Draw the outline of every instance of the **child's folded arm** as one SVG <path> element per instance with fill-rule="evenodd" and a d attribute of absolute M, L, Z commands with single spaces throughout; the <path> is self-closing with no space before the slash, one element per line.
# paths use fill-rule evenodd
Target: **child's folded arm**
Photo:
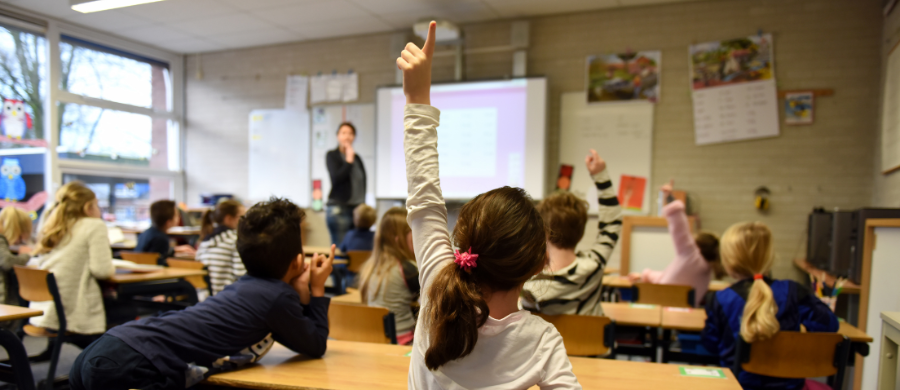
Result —
<path fill-rule="evenodd" d="M 327 314 L 330 299 L 323 297 L 311 297 L 309 305 L 305 306 L 306 312 L 301 304 L 298 297 L 290 294 L 285 294 L 280 296 L 277 302 L 271 309 L 266 322 L 272 331 L 275 340 L 293 351 L 315 358 L 319 358 L 325 353 L 327 346 L 327 339 L 329 331 Z"/>
<path fill-rule="evenodd" d="M 837 332 L 839 328 L 839 323 L 836 316 L 825 303 L 815 296 L 807 289 L 803 286 L 792 283 L 797 290 L 798 298 L 797 306 L 801 323 L 811 332 Z"/>
<path fill-rule="evenodd" d="M 415 255 L 420 270 L 419 279 L 423 288 L 427 287 L 427 282 L 440 268 L 444 261 L 452 261 L 453 255 L 447 223 L 447 212 L 440 185 L 437 146 L 437 133 L 440 111 L 428 105 L 410 104 L 405 107 L 405 135 L 404 143 L 408 184 L 408 221 L 412 230 Z"/>

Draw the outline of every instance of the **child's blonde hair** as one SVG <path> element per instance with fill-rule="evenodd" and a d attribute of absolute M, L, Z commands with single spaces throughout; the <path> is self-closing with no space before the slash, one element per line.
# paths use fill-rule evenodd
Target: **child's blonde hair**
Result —
<path fill-rule="evenodd" d="M 375 294 L 378 294 L 384 280 L 392 268 L 399 265 L 400 261 L 414 260 L 415 256 L 410 251 L 407 244 L 407 235 L 412 231 L 407 221 L 407 209 L 399 207 L 395 207 L 388 210 L 382 218 L 376 234 L 372 255 L 364 264 L 360 272 L 360 291 L 363 303 L 367 303 L 368 294 L 370 281 L 376 281 Z"/>
<path fill-rule="evenodd" d="M 744 309 L 740 331 L 741 337 L 748 343 L 769 339 L 780 330 L 780 325 L 776 317 L 778 308 L 769 285 L 761 278 L 754 277 L 767 273 L 771 268 L 773 261 L 772 237 L 771 230 L 761 222 L 747 222 L 733 225 L 726 231 L 721 240 L 720 249 L 722 262 L 727 271 L 736 277 L 745 278 L 751 277 L 755 278 L 750 289 Z"/>
<path fill-rule="evenodd" d="M 85 209 L 90 202 L 96 199 L 94 192 L 79 181 L 73 181 L 62 186 L 56 193 L 56 203 L 41 227 L 38 241 L 34 254 L 38 255 L 50 252 L 54 248 L 66 237 L 74 224 L 78 220 L 87 216 Z"/>
<path fill-rule="evenodd" d="M 20 242 L 29 240 L 31 236 L 32 226 L 32 220 L 28 213 L 23 210 L 13 206 L 6 206 L 0 213 L 0 231 L 6 238 L 10 245 L 14 245 Z"/>

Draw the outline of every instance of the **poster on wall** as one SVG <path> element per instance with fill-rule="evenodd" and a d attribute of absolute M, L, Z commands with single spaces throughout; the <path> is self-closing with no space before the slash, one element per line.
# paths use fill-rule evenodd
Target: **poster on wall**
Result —
<path fill-rule="evenodd" d="M 701 145 L 778 136 L 779 130 L 777 95 L 774 72 L 772 39 L 771 34 L 760 34 L 749 37 L 696 44 L 689 47 L 691 84 L 694 108 L 695 138 L 696 144 Z"/>
<path fill-rule="evenodd" d="M 814 121 L 813 111 L 814 112 L 814 92 L 799 92 L 797 93 L 789 93 L 785 94 L 784 106 L 785 112 L 785 123 L 789 125 L 799 125 L 812 124 Z"/>
<path fill-rule="evenodd" d="M 657 103 L 660 95 L 660 83 L 661 51 L 642 51 L 637 52 L 589 56 L 587 60 L 587 97 L 588 103 L 597 103 L 642 100 Z"/>

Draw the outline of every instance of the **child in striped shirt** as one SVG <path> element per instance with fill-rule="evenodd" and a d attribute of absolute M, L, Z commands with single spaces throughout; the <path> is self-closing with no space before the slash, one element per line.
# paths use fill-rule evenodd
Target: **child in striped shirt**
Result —
<path fill-rule="evenodd" d="M 599 233 L 589 252 L 575 252 L 575 248 L 583 236 L 587 219 L 588 203 L 567 191 L 551 195 L 538 204 L 538 210 L 549 227 L 548 244 L 549 264 L 544 271 L 525 284 L 522 294 L 522 306 L 548 315 L 571 314 L 602 316 L 603 312 L 600 303 L 604 267 L 617 242 L 622 226 L 621 208 L 606 167 L 606 162 L 592 149 L 586 159 L 586 165 L 595 183 L 598 193 L 598 227 Z"/>
<path fill-rule="evenodd" d="M 246 211 L 245 207 L 238 201 L 229 199 L 219 202 L 213 210 L 209 210 L 204 213 L 202 220 L 201 234 L 203 238 L 196 255 L 196 259 L 204 264 L 208 271 L 213 296 L 228 286 L 247 273 L 236 248 L 237 235 L 236 230 L 239 221 Z"/>

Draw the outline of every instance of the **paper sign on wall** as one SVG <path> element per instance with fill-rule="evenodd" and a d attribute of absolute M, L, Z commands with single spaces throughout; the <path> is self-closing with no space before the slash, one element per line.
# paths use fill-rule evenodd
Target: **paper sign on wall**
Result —
<path fill-rule="evenodd" d="M 620 181 L 620 185 L 618 197 L 620 205 L 625 209 L 637 210 L 641 210 L 643 206 L 645 189 L 647 180 L 646 178 L 642 177 L 626 175 L 622 175 Z"/>

